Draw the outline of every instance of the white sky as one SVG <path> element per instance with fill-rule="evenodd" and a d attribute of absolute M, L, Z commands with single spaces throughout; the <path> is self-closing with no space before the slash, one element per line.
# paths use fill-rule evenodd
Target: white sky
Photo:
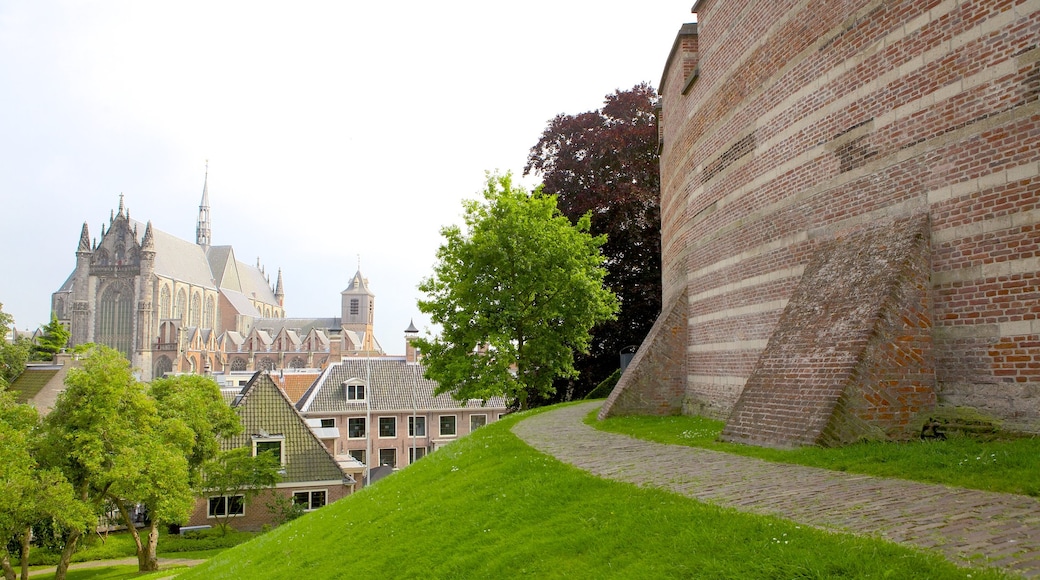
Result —
<path fill-rule="evenodd" d="M 72 271 L 82 222 L 96 238 L 123 193 L 132 217 L 193 241 L 207 158 L 214 245 L 232 244 L 239 260 L 253 265 L 258 256 L 273 280 L 282 267 L 289 317 L 340 316 L 340 295 L 359 265 L 376 295 L 375 334 L 389 354 L 403 352 L 403 332 L 412 317 L 421 331 L 430 323 L 416 308 L 418 282 L 431 273 L 442 225 L 461 222 L 461 199 L 478 197 L 487 169 L 521 173 L 528 153 L 553 115 L 599 109 L 606 94 L 647 81 L 657 88 L 667 54 L 682 23 L 693 21 L 692 0 L 370 2 L 69 1 L 3 0 L 0 7 L 0 302 L 19 328 L 33 328 L 49 320 L 50 296 Z"/>

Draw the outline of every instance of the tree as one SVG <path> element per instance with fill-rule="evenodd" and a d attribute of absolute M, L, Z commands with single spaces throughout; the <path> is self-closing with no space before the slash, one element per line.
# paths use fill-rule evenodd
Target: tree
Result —
<path fill-rule="evenodd" d="M 613 317 L 618 306 L 614 294 L 604 287 L 603 258 L 599 251 L 606 237 L 589 235 L 590 218 L 586 215 L 573 224 L 558 211 L 556 197 L 543 194 L 540 188 L 530 194 L 513 184 L 511 174 L 500 175 L 488 174 L 482 201 L 464 201 L 466 232 L 454 225 L 441 228 L 445 242 L 439 249 L 433 275 L 422 282 L 418 288 L 428 296 L 417 307 L 443 328 L 440 337 L 417 340 L 426 364 L 426 376 L 439 382 L 438 392 L 450 392 L 459 400 L 503 395 L 522 409 L 552 392 L 554 378 L 574 376 L 574 353 L 587 351 L 591 326 Z"/>
<path fill-rule="evenodd" d="M 65 379 L 66 389 L 59 397 L 53 410 L 45 419 L 42 450 L 47 456 L 46 465 L 59 467 L 72 486 L 76 499 L 90 505 L 95 515 L 102 512 L 106 501 L 114 502 L 128 520 L 128 506 L 137 503 L 150 504 L 153 519 L 171 518 L 191 507 L 191 491 L 187 484 L 187 462 L 183 454 L 192 446 L 188 429 L 162 428 L 154 402 L 145 394 L 143 385 L 134 378 L 129 363 L 120 352 L 104 346 L 94 346 L 83 360 L 82 368 L 71 369 Z M 85 528 L 69 530 L 55 576 L 56 580 L 64 580 L 71 557 Z M 140 567 L 152 566 L 143 555 L 138 537 Z"/>
<path fill-rule="evenodd" d="M 32 350 L 32 356 L 33 360 L 52 360 L 56 354 L 66 347 L 70 337 L 70 331 L 57 319 L 56 314 L 52 312 L 50 322 L 43 327 L 43 333 L 38 339 Z"/>
<path fill-rule="evenodd" d="M 202 470 L 201 488 L 213 496 L 211 500 L 220 502 L 223 507 L 217 517 L 222 533 L 226 534 L 230 517 L 236 512 L 238 507 L 244 507 L 245 503 L 254 498 L 263 490 L 273 487 L 279 481 L 280 460 L 270 453 L 263 453 L 253 456 L 250 449 L 242 447 L 221 452 L 213 459 L 206 462 Z"/>
<path fill-rule="evenodd" d="M 5 340 L 0 340 L 0 388 L 7 386 L 22 372 L 29 357 L 29 350 L 27 341 L 16 339 L 10 343 Z M 4 329 L 4 333 L 13 329 L 14 317 L 2 311 L 3 306 L 0 302 L 0 324 Z"/>
<path fill-rule="evenodd" d="M 544 192 L 558 196 L 561 212 L 575 222 L 591 211 L 591 232 L 596 235 L 607 234 L 607 241 L 602 248 L 607 272 L 606 283 L 618 296 L 620 307 L 617 319 L 605 321 L 593 328 L 589 354 L 578 356 L 575 366 L 581 372 L 572 396 L 580 398 L 619 367 L 619 351 L 627 346 L 640 344 L 661 310 L 661 272 L 658 137 L 655 110 L 658 96 L 649 84 L 644 83 L 627 90 L 607 95 L 602 109 L 574 115 L 560 114 L 550 121 L 537 144 L 531 149 L 524 172 L 542 174 Z"/>
<path fill-rule="evenodd" d="M 0 389 L 0 465 L 4 466 L 0 473 L 0 532 L 0 560 L 6 580 L 15 580 L 16 574 L 10 563 L 7 547 L 11 542 L 19 547 L 22 579 L 27 580 L 29 551 L 33 524 L 46 521 L 62 528 L 87 526 L 94 520 L 88 508 L 74 499 L 72 488 L 59 470 L 43 468 L 37 461 L 39 417 L 34 407 L 24 404 L 15 404 L 13 394 Z"/>

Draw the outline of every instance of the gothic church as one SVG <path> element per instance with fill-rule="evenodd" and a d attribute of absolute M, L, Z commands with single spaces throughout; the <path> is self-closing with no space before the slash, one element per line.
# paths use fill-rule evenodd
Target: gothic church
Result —
<path fill-rule="evenodd" d="M 52 298 L 52 311 L 71 331 L 70 344 L 101 343 L 124 353 L 146 382 L 165 373 L 296 368 L 322 368 L 346 355 L 383 354 L 372 332 L 374 297 L 359 270 L 342 294 L 343 316 L 339 318 L 295 319 L 285 318 L 283 277 L 280 268 L 274 285 L 259 262 L 254 267 L 237 260 L 233 247 L 212 245 L 207 171 L 200 207 L 194 244 L 132 219 L 121 194 L 118 210 L 111 213 L 107 229 L 102 225 L 99 241 L 92 242 L 86 221 L 83 225 L 76 254 L 76 268 Z"/>

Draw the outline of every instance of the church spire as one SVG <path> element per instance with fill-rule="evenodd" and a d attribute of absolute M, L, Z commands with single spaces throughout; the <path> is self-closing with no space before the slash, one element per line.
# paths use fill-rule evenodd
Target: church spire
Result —
<path fill-rule="evenodd" d="M 81 232 L 80 242 L 77 251 L 80 252 L 91 252 L 91 247 L 90 240 L 87 222 L 84 222 Z"/>
<path fill-rule="evenodd" d="M 277 300 L 278 300 L 279 306 L 284 307 L 284 292 L 282 272 L 281 268 L 278 268 L 277 280 L 274 294 Z"/>
<path fill-rule="evenodd" d="M 208 159 L 206 162 L 206 169 L 202 199 L 199 208 L 199 214 L 197 223 L 196 242 L 199 245 L 207 248 L 211 245 L 210 215 L 210 211 L 208 195 Z"/>

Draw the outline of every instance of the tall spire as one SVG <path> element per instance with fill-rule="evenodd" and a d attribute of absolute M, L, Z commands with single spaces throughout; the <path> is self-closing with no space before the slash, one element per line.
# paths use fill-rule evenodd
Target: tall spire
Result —
<path fill-rule="evenodd" d="M 206 162 L 206 168 L 202 198 L 199 208 L 199 214 L 197 223 L 196 242 L 198 245 L 209 248 L 211 241 L 211 236 L 210 211 L 208 195 L 208 159 Z"/>

